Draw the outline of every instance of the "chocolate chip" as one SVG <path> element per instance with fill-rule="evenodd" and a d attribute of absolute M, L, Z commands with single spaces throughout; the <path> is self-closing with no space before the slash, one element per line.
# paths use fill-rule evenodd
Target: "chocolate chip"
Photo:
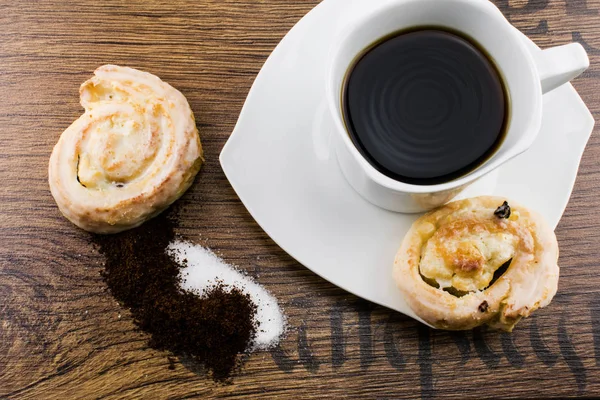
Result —
<path fill-rule="evenodd" d="M 489 306 L 488 302 L 484 300 L 479 306 L 478 309 L 481 313 L 484 313 L 488 310 Z"/>
<path fill-rule="evenodd" d="M 507 201 L 503 201 L 505 202 L 499 207 L 498 207 L 494 213 L 495 216 L 502 219 L 506 219 L 510 218 L 511 214 L 511 209 Z"/>

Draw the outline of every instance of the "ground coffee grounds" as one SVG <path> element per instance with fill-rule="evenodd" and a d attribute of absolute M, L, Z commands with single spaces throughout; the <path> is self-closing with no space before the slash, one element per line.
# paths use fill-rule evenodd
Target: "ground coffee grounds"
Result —
<path fill-rule="evenodd" d="M 249 347 L 256 333 L 256 328 L 253 323 L 256 307 L 249 297 L 236 288 L 226 288 L 221 285 L 213 286 L 201 297 L 192 293 L 181 290 L 179 283 L 180 266 L 167 255 L 165 250 L 174 237 L 174 222 L 172 216 L 164 214 L 145 223 L 141 227 L 115 235 L 94 235 L 93 240 L 98 246 L 100 253 L 105 256 L 105 268 L 102 275 L 114 297 L 125 307 L 130 309 L 136 324 L 151 335 L 149 346 L 162 350 L 168 350 L 177 355 L 190 356 L 205 365 L 216 381 L 226 380 L 236 366 L 237 356 Z"/>

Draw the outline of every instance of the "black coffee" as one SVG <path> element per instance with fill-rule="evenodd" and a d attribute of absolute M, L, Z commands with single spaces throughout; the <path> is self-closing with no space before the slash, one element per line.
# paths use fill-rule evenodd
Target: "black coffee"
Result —
<path fill-rule="evenodd" d="M 508 118 L 508 97 L 499 73 L 494 64 L 475 43 L 455 33 L 439 29 L 424 28 L 396 34 L 373 45 L 358 59 L 348 72 L 343 94 L 344 118 L 352 140 L 365 158 L 378 170 L 393 179 L 412 184 L 426 185 L 446 182 L 464 175 L 481 165 L 498 147 L 502 141 Z"/>

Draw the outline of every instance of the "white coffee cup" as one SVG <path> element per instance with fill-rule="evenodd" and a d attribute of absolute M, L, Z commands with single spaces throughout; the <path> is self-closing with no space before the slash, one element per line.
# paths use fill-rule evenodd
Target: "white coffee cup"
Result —
<path fill-rule="evenodd" d="M 336 40 L 328 71 L 327 96 L 328 106 L 333 119 L 335 147 L 339 164 L 346 179 L 357 192 L 370 202 L 387 210 L 409 213 L 426 211 L 445 204 L 471 183 L 529 148 L 540 131 L 543 104 L 542 95 L 576 77 L 590 66 L 586 52 L 580 44 L 573 43 L 548 49 L 534 54 L 530 52 L 521 33 L 514 28 L 497 8 L 487 0 L 388 0 L 373 3 L 374 8 L 372 12 L 348 23 Z M 483 165 L 460 178 L 437 185 L 415 185 L 397 181 L 376 170 L 358 151 L 345 128 L 341 96 L 346 74 L 355 59 L 369 46 L 392 33 L 421 26 L 439 26 L 463 33 L 481 45 L 494 61 L 502 74 L 510 96 L 510 118 L 506 135 L 500 147 Z"/>

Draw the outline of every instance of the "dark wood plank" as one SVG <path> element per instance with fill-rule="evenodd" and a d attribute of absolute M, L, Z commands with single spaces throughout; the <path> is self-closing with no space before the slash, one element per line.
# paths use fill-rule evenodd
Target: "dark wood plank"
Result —
<path fill-rule="evenodd" d="M 558 295 L 552 305 L 521 324 L 512 335 L 482 330 L 455 334 L 430 330 L 401 315 L 357 299 L 312 274 L 280 250 L 255 223 L 238 200 L 219 167 L 218 156 L 235 123 L 253 79 L 280 38 L 319 1 L 252 0 L 78 1 L 41 0 L 34 2 L 0 1 L 0 178 L 0 396 L 23 399 L 104 398 L 307 398 L 338 397 L 367 398 L 428 397 L 446 398 L 600 396 L 600 282 L 597 250 L 600 246 L 600 140 L 596 130 L 585 153 L 573 197 L 557 232 L 561 248 L 562 276 Z M 59 213 L 48 190 L 46 169 L 49 155 L 60 134 L 80 113 L 77 87 L 103 63 L 117 63 L 153 72 L 187 95 L 201 129 L 207 162 L 197 182 L 179 203 L 180 233 L 187 239 L 204 243 L 252 274 L 277 295 L 286 311 L 292 329 L 277 350 L 251 355 L 231 385 L 218 385 L 207 379 L 198 366 L 181 359 L 171 371 L 165 354 L 147 348 L 144 334 L 137 331 L 127 313 L 109 296 L 99 275 L 102 260 L 90 244 L 88 235 L 72 226 Z M 600 115 L 600 0 L 520 1 L 496 0 L 506 15 L 543 47 L 579 40 L 587 46 L 593 67 L 574 84 L 596 118 Z"/>

